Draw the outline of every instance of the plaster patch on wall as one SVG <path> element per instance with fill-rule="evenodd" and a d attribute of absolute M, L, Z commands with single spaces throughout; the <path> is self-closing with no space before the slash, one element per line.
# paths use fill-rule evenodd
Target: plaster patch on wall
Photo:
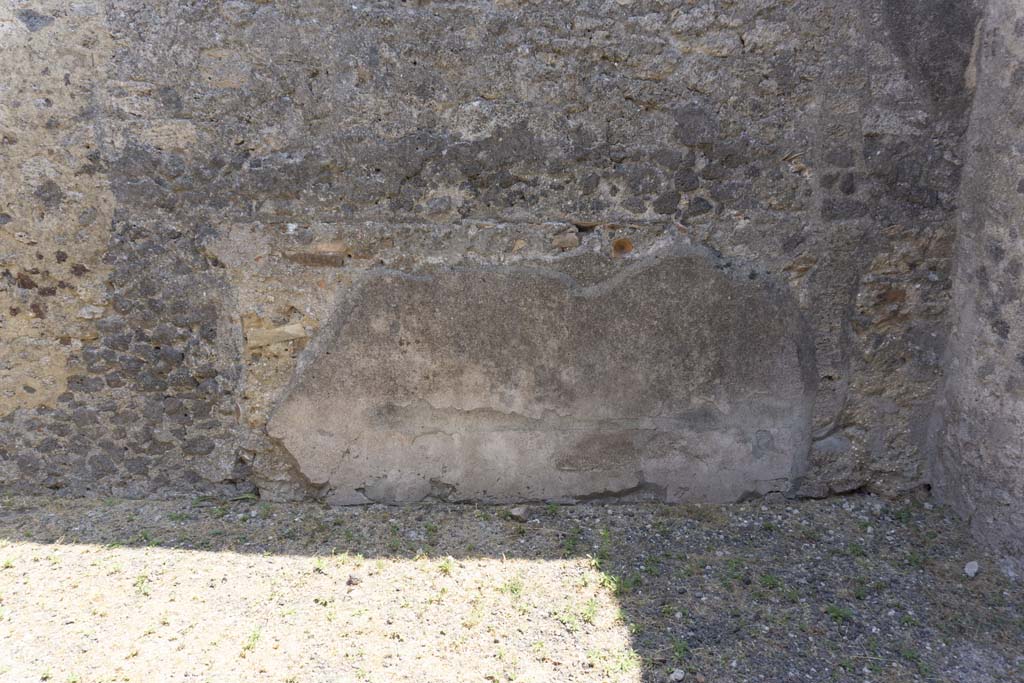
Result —
<path fill-rule="evenodd" d="M 790 488 L 803 469 L 814 393 L 813 355 L 800 338 L 804 325 L 786 290 L 724 274 L 710 253 L 690 247 L 670 247 L 593 284 L 582 286 L 563 269 L 518 267 L 453 268 L 417 276 L 377 271 L 343 293 L 333 320 L 305 354 L 301 373 L 271 418 L 268 433 L 282 441 L 310 481 L 328 486 L 328 500 L 339 503 L 414 501 L 436 494 L 440 483 L 444 498 L 500 501 L 643 493 L 674 501 L 721 501 Z"/>

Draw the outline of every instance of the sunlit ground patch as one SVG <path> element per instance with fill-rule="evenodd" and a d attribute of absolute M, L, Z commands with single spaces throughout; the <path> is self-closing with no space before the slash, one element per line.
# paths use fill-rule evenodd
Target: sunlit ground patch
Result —
<path fill-rule="evenodd" d="M 318 556 L 251 554 L 160 548 L 6 542 L 0 551 L 6 565 L 0 583 L 3 593 L 0 639 L 6 654 L 0 663 L 4 681 L 233 681 L 442 680 L 547 681 L 583 675 L 594 680 L 634 681 L 639 679 L 639 663 L 617 602 L 586 559 L 543 560 L 488 558 L 370 558 L 343 553 Z"/>
<path fill-rule="evenodd" d="M 333 511 L 304 505 L 294 509 L 246 504 L 153 504 L 88 501 L 74 515 L 36 508 L 23 540 L 0 539 L 0 679 L 15 681 L 304 681 L 489 680 L 548 681 L 582 676 L 592 680 L 638 681 L 640 661 L 632 649 L 626 621 L 602 571 L 587 556 L 522 558 L 516 551 L 531 552 L 513 526 L 506 552 L 487 557 L 473 556 L 474 541 L 484 547 L 492 529 L 510 522 L 462 507 L 474 530 L 460 529 L 461 557 L 432 552 L 443 532 L 435 523 L 403 519 L 403 511 Z M 68 536 L 106 535 L 105 543 L 70 543 Z M 36 534 L 52 542 L 32 542 Z M 53 501 L 55 508 L 75 504 Z"/>

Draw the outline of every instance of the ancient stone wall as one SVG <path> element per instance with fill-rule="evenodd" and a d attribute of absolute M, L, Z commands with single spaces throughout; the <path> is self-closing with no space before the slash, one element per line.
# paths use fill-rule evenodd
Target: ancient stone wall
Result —
<path fill-rule="evenodd" d="M 937 431 L 933 405 L 942 370 L 963 137 L 973 94 L 977 8 L 959 0 L 643 0 L 418 2 L 41 0 L 0 7 L 0 402 L 0 486 L 5 490 L 155 496 L 259 493 L 269 497 L 322 495 L 333 501 L 625 497 L 724 501 L 776 491 L 816 495 L 864 489 L 892 495 L 922 486 Z"/>

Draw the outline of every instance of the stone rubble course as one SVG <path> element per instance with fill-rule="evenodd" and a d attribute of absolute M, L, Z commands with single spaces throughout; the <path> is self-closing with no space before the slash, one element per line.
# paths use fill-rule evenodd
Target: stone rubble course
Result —
<path fill-rule="evenodd" d="M 0 7 L 0 322 L 0 489 L 19 492 L 156 497 L 199 495 L 376 500 L 621 496 L 726 501 L 776 490 L 814 497 L 860 490 L 899 496 L 932 485 L 992 538 L 1022 537 L 1015 421 L 1017 320 L 1010 309 L 1021 160 L 1012 140 L 1018 127 L 1020 18 L 1012 0 L 709 0 L 396 2 L 392 0 L 182 3 L 153 0 L 48 0 Z M 685 254 L 685 266 L 648 283 L 667 254 Z M 426 417 L 457 436 L 414 439 Z M 435 335 L 398 346 L 409 324 Z M 990 368 L 1006 379 L 997 396 L 985 389 Z M 949 306 L 957 234 L 956 307 Z M 421 360 L 448 366 L 412 376 Z M 450 344 L 458 336 L 479 344 L 464 350 Z"/>

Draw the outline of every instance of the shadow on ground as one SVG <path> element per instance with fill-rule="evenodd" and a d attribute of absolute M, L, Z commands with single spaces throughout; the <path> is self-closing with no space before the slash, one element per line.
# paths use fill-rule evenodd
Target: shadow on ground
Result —
<path fill-rule="evenodd" d="M 223 672 L 244 664 L 254 680 L 414 680 L 979 681 L 1024 680 L 1024 593 L 966 539 L 963 526 L 942 508 L 855 496 L 825 501 L 751 502 L 728 507 L 649 505 L 531 506 L 520 522 L 505 508 L 438 504 L 401 507 L 330 508 L 313 504 L 272 504 L 254 500 L 133 501 L 11 497 L 0 504 L 0 648 L 14 652 L 10 673 L 43 676 L 58 628 L 65 641 L 83 623 L 79 649 L 62 657 L 87 673 L 67 673 L 67 680 L 134 679 L 140 665 L 172 667 L 174 652 L 185 652 L 207 672 Z M 972 580 L 962 568 L 974 559 L 982 569 Z M 126 664 L 109 669 L 91 660 L 126 660 Z M 231 680 L 198 672 L 193 680 Z"/>

